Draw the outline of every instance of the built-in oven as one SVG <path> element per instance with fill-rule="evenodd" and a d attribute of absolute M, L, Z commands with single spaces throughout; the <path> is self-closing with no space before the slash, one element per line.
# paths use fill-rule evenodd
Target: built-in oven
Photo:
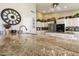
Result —
<path fill-rule="evenodd" d="M 65 24 L 56 24 L 56 32 L 65 32 Z"/>

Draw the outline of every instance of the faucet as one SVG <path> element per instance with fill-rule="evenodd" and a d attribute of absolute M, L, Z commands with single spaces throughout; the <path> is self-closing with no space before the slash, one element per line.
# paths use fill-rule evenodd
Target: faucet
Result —
<path fill-rule="evenodd" d="M 21 28 L 24 27 L 27 32 L 27 29 L 25 25 L 21 25 L 19 28 L 19 33 L 18 31 L 19 36 L 18 34 L 19 40 L 21 37 L 20 35 L 22 32 Z M 20 33 L 20 31 L 21 31 L 21 32 Z"/>
<path fill-rule="evenodd" d="M 27 29 L 25 25 L 22 25 L 19 27 L 19 31 L 21 31 L 21 28 L 24 27 L 27 32 Z"/>

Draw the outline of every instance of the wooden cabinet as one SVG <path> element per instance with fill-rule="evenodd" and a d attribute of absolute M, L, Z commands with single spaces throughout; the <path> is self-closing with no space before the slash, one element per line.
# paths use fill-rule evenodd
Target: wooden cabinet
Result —
<path fill-rule="evenodd" d="M 70 19 L 63 19 L 57 20 L 57 24 L 65 24 L 66 27 L 70 27 L 74 26 L 72 27 L 79 26 L 79 18 L 72 18 Z"/>
<path fill-rule="evenodd" d="M 57 37 L 68 40 L 78 40 L 79 38 L 79 37 L 76 37 L 75 34 L 70 34 L 58 33 L 46 33 L 47 35 Z"/>
<path fill-rule="evenodd" d="M 47 27 L 49 26 L 47 25 L 52 23 L 53 25 L 54 21 L 50 21 L 52 22 L 37 22 L 36 25 L 38 27 Z"/>
<path fill-rule="evenodd" d="M 74 18 L 70 19 L 66 19 L 66 27 L 71 26 L 69 27 L 75 26 L 79 26 L 79 18 Z"/>
<path fill-rule="evenodd" d="M 71 19 L 66 19 L 65 26 L 67 27 L 72 26 L 72 22 Z"/>
<path fill-rule="evenodd" d="M 65 24 L 65 20 L 67 19 L 60 19 L 55 21 L 57 22 L 55 23 L 60 24 Z"/>

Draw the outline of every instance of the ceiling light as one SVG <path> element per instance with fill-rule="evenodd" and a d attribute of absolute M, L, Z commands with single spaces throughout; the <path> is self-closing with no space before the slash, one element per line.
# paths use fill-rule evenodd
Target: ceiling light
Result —
<path fill-rule="evenodd" d="M 48 14 L 49 13 L 52 11 L 48 10 Z"/>
<path fill-rule="evenodd" d="M 46 13 L 46 11 L 44 10 L 41 12 Z"/>
<path fill-rule="evenodd" d="M 46 11 L 49 13 L 50 11 L 51 10 Z"/>
<path fill-rule="evenodd" d="M 65 10 L 67 7 L 68 6 L 64 6 Z"/>
<path fill-rule="evenodd" d="M 51 11 L 54 11 L 54 8 L 51 8 Z"/>
<path fill-rule="evenodd" d="M 58 3 L 54 3 L 52 4 L 53 8 L 55 8 L 60 4 Z"/>
<path fill-rule="evenodd" d="M 61 8 L 59 7 L 56 8 L 57 10 L 61 10 Z"/>

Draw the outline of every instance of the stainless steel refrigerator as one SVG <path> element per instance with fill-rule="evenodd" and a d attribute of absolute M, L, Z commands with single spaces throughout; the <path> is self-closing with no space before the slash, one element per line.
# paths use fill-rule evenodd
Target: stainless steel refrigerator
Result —
<path fill-rule="evenodd" d="M 48 32 L 56 32 L 56 23 L 50 23 L 52 24 L 48 24 Z"/>

